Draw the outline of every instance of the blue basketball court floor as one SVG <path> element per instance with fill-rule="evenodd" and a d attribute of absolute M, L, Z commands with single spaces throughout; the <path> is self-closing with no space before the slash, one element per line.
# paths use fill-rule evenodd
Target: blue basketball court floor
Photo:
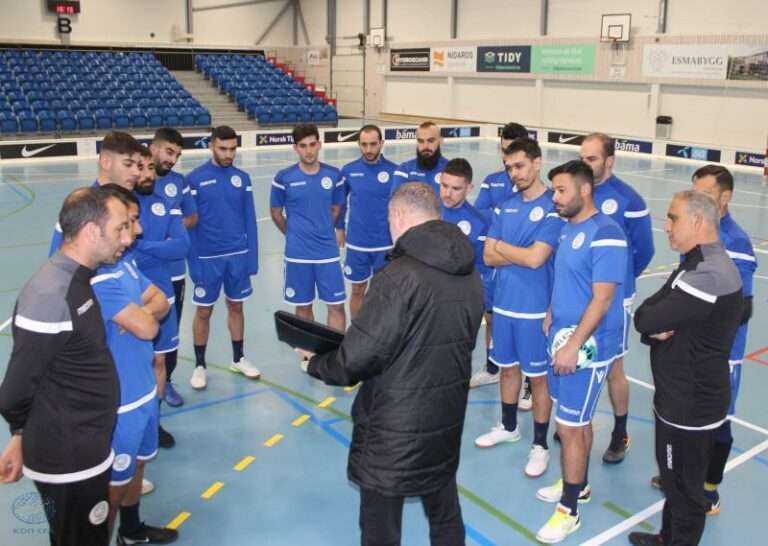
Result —
<path fill-rule="evenodd" d="M 191 307 L 188 292 L 181 333 L 180 364 L 174 379 L 187 404 L 177 409 L 164 407 L 162 422 L 177 438 L 177 447 L 163 451 L 148 467 L 147 477 L 155 482 L 156 491 L 142 499 L 142 516 L 148 523 L 177 525 L 184 545 L 344 546 L 358 544 L 358 491 L 346 480 L 346 458 L 352 429 L 349 414 L 356 390 L 328 387 L 301 373 L 295 353 L 276 341 L 272 320 L 274 310 L 285 308 L 281 295 L 283 238 L 267 218 L 270 183 L 275 172 L 295 161 L 292 150 L 263 149 L 239 153 L 237 165 L 251 173 L 260 236 L 260 274 L 253 279 L 255 294 L 246 304 L 246 354 L 262 370 L 263 380 L 252 382 L 226 371 L 231 354 L 222 301 L 216 307 L 208 350 L 209 386 L 204 392 L 194 392 L 187 383 L 192 370 Z M 751 236 L 761 262 L 755 280 L 755 314 L 751 325 L 734 430 L 734 448 L 721 492 L 722 514 L 709 518 L 702 544 L 709 546 L 760 542 L 768 479 L 768 419 L 763 396 L 768 387 L 767 282 L 764 255 L 768 250 L 768 195 L 759 173 L 735 172 L 736 192 L 730 211 Z M 522 474 L 532 436 L 531 415 L 520 414 L 522 441 L 482 451 L 472 441 L 500 419 L 498 387 L 486 386 L 470 392 L 458 479 L 469 545 L 521 545 L 535 543 L 534 535 L 554 508 L 535 499 L 535 489 L 553 483 L 560 475 L 558 446 L 552 444 L 552 462 L 545 476 L 533 481 Z M 623 465 L 603 466 L 599 457 L 608 442 L 613 421 L 607 394 L 603 394 L 594 424 L 595 436 L 590 476 L 593 489 L 592 502 L 582 506 L 582 528 L 563 544 L 625 544 L 630 530 L 658 530 L 662 495 L 648 484 L 654 473 L 651 375 L 647 351 L 636 335 L 625 365 L 632 380 L 629 429 L 633 444 Z M 46 258 L 51 231 L 63 198 L 72 188 L 90 184 L 96 177 L 96 161 L 0 165 L 0 374 L 4 372 L 11 348 L 10 329 L 6 323 L 20 287 Z M 645 196 L 653 215 L 656 252 L 652 263 L 637 285 L 639 302 L 656 290 L 678 262 L 662 230 L 670 195 L 689 186 L 695 164 L 621 155 L 615 171 Z M 17 484 L 0 486 L 0 545 L 47 545 L 47 527 L 33 484 L 24 478 Z M 470 159 L 477 177 L 473 198 L 484 175 L 501 168 L 496 140 L 445 141 L 443 155 Z M 405 504 L 403 545 L 428 545 L 428 527 L 418 502 Z M 358 157 L 355 147 L 337 147 L 324 150 L 323 161 L 339 166 Z M 553 166 L 576 156 L 576 150 L 546 148 L 543 175 Z M 415 143 L 386 144 L 385 154 L 397 163 L 414 156 Z M 179 170 L 186 173 L 208 157 L 190 155 L 182 159 Z M 485 352 L 481 342 L 475 352 L 474 369 L 482 367 Z M 0 445 L 7 441 L 6 428 L 0 427 Z"/>

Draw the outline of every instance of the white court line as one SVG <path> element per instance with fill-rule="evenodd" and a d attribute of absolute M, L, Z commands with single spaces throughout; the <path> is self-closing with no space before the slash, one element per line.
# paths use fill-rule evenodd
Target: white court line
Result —
<path fill-rule="evenodd" d="M 767 209 L 768 205 L 757 205 L 745 204 L 729 202 L 728 206 L 747 208 Z M 644 197 L 644 201 L 656 201 L 669 202 L 671 199 L 671 197 L 667 198 L 662 198 Z"/>
<path fill-rule="evenodd" d="M 632 174 L 632 176 L 665 182 L 668 182 L 680 185 L 690 186 L 693 184 L 690 182 L 682 182 L 678 180 L 663 178 L 636 173 L 637 174 Z M 753 192 L 746 190 L 738 190 L 733 193 L 741 194 L 745 194 L 754 195 L 762 197 L 768 197 L 768 193 L 760 192 Z"/>
<path fill-rule="evenodd" d="M 0 326 L 0 332 L 1 332 L 11 323 L 12 319 L 12 317 L 10 317 L 1 325 Z"/>

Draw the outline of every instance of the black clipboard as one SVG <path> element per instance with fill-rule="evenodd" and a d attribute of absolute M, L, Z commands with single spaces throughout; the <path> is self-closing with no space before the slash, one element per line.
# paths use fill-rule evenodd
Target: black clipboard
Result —
<path fill-rule="evenodd" d="M 293 348 L 297 348 L 317 354 L 323 354 L 338 349 L 344 338 L 344 334 L 317 322 L 304 319 L 285 311 L 277 311 L 274 315 L 277 338 Z"/>

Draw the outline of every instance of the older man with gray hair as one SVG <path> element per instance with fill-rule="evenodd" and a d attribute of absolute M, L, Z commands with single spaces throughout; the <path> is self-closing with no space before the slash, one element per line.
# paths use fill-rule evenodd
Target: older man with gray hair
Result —
<path fill-rule="evenodd" d="M 665 229 L 672 249 L 682 254 L 682 261 L 661 289 L 645 301 L 635 312 L 635 326 L 651 349 L 651 366 L 655 384 L 654 409 L 656 417 L 656 455 L 666 500 L 660 534 L 630 533 L 629 542 L 636 546 L 686 546 L 698 544 L 705 526 L 705 516 L 710 504 L 704 496 L 704 484 L 711 455 L 715 431 L 726 419 L 730 401 L 729 354 L 745 309 L 740 275 L 719 238 L 720 215 L 717 204 L 706 194 L 689 190 L 675 194 L 668 211 Z"/>
<path fill-rule="evenodd" d="M 484 309 L 483 286 L 474 266 L 474 251 L 468 239 L 457 226 L 440 220 L 440 204 L 430 184 L 406 182 L 395 191 L 389 203 L 389 224 L 394 246 L 390 263 L 375 274 L 361 307 L 338 350 L 311 358 L 307 373 L 331 385 L 351 385 L 364 381 L 352 408 L 354 427 L 348 466 L 348 477 L 361 488 L 360 522 L 363 545 L 400 544 L 402 512 L 405 497 L 420 497 L 430 524 L 430 541 L 433 546 L 465 545 L 465 534 L 458 497 L 456 479 L 471 370 L 471 358 Z"/>

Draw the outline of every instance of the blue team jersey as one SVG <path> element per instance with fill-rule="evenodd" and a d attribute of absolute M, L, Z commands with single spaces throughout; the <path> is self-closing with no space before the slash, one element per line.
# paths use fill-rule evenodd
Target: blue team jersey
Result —
<path fill-rule="evenodd" d="M 258 272 L 258 242 L 256 218 L 250 177 L 247 173 L 234 167 L 222 168 L 210 160 L 189 173 L 186 178 L 198 212 L 198 222 L 195 227 L 189 230 L 191 245 L 189 257 L 190 263 L 194 260 L 246 254 L 248 259 L 248 274 L 253 275 Z"/>
<path fill-rule="evenodd" d="M 401 185 L 408 182 L 422 182 L 432 185 L 439 197 L 440 185 L 440 175 L 448 162 L 446 158 L 441 156 L 433 169 L 426 171 L 419 165 L 417 157 L 401 164 L 394 172 L 394 179 L 391 190 L 392 193 Z"/>
<path fill-rule="evenodd" d="M 466 201 L 461 206 L 454 208 L 447 208 L 441 204 L 441 219 L 454 224 L 458 226 L 461 230 L 469 239 L 473 247 L 475 255 L 475 265 L 478 272 L 482 274 L 487 268 L 483 260 L 483 249 L 488 231 L 489 225 L 484 216 L 477 211 L 473 206 Z"/>
<path fill-rule="evenodd" d="M 185 259 L 191 246 L 187 232 L 182 223 L 182 211 L 178 208 L 173 208 L 175 204 L 172 200 L 154 193 L 150 195 L 135 194 L 140 203 L 140 221 L 144 233 L 136 239 L 133 249 L 136 263 L 143 274 L 148 278 L 170 298 L 174 296 L 173 286 L 171 280 L 171 266 L 174 260 Z"/>
<path fill-rule="evenodd" d="M 550 336 L 561 329 L 578 325 L 592 298 L 594 283 L 613 283 L 621 286 L 626 277 L 627 241 L 621 228 L 607 216 L 599 212 L 579 224 L 569 222 L 563 227 L 554 265 L 554 284 L 551 302 L 552 322 Z M 594 363 L 604 363 L 615 357 L 621 344 L 624 322 L 623 293 L 621 287 L 617 286 L 613 299 L 608 310 L 593 335 L 597 344 L 597 356 Z"/>
<path fill-rule="evenodd" d="M 92 287 L 97 298 L 105 325 L 107 343 L 116 365 L 121 391 L 121 407 L 137 402 L 150 395 L 157 388 L 153 368 L 153 358 L 154 354 L 152 341 L 141 340 L 123 329 L 112 319 L 131 303 L 142 307 L 142 295 L 150 285 L 149 281 L 139 270 L 130 254 L 126 254 L 116 265 L 100 267 L 91 281 Z"/>
<path fill-rule="evenodd" d="M 347 196 L 346 225 L 346 244 L 350 249 L 362 251 L 378 251 L 387 250 L 392 247 L 388 221 L 388 206 L 390 191 L 393 181 L 393 174 L 398 166 L 381 155 L 376 163 L 370 164 L 361 158 L 342 167 L 341 172 L 344 182 L 344 190 Z M 344 218 L 344 214 L 340 214 L 340 219 Z"/>
<path fill-rule="evenodd" d="M 286 216 L 286 237 L 285 260 L 309 263 L 327 262 L 339 258 L 339 251 L 336 241 L 331 210 L 332 205 L 341 206 L 344 201 L 344 182 L 339 169 L 321 162 L 318 173 L 311 175 L 304 173 L 297 164 L 278 172 L 272 183 L 270 202 L 270 208 L 284 208 Z"/>
<path fill-rule="evenodd" d="M 624 298 L 631 298 L 635 293 L 635 280 L 649 264 L 654 254 L 654 246 L 650 213 L 643 199 L 631 186 L 613 175 L 604 182 L 594 186 L 593 197 L 596 208 L 616 222 L 624 231 L 628 244 L 627 274 L 624 284 Z"/>
<path fill-rule="evenodd" d="M 176 209 L 180 209 L 183 217 L 188 217 L 197 213 L 197 208 L 189 187 L 185 180 L 183 175 L 174 171 L 171 171 L 166 175 L 156 180 L 154 193 L 160 197 L 164 197 L 170 201 L 171 208 Z M 182 278 L 185 274 L 185 260 L 181 259 L 172 261 L 169 269 L 172 278 Z"/>
<path fill-rule="evenodd" d="M 479 193 L 474 204 L 475 208 L 483 214 L 487 218 L 489 222 L 493 222 L 494 210 L 518 191 L 505 169 L 488 175 L 481 184 Z"/>
<path fill-rule="evenodd" d="M 748 297 L 753 295 L 753 279 L 757 266 L 757 260 L 749 237 L 737 223 L 735 222 L 729 212 L 721 218 L 720 225 L 720 238 L 723 245 L 739 271 L 742 281 L 742 287 L 743 295 Z"/>
<path fill-rule="evenodd" d="M 556 251 L 564 222 L 555 211 L 552 190 L 547 189 L 542 195 L 532 201 L 525 201 L 522 193 L 515 194 L 495 209 L 493 222 L 488 233 L 488 238 L 501 241 L 517 247 L 526 248 L 537 242 L 545 243 Z M 553 280 L 553 256 L 545 264 L 535 269 L 514 264 L 496 267 L 497 282 L 494 297 L 494 311 L 515 318 L 531 319 L 544 317 L 549 306 Z"/>

